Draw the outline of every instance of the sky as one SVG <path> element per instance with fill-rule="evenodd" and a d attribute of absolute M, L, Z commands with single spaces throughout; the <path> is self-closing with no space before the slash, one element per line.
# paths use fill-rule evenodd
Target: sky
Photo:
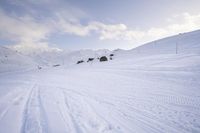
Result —
<path fill-rule="evenodd" d="M 46 50 L 53 49 L 57 50 L 62 49 L 72 50 L 87 49 L 109 49 L 113 50 L 118 48 L 123 49 L 131 49 L 151 41 L 169 36 L 200 29 L 200 0 L 0 0 L 0 46 L 6 46 L 21 50 L 32 49 L 42 49 Z"/>

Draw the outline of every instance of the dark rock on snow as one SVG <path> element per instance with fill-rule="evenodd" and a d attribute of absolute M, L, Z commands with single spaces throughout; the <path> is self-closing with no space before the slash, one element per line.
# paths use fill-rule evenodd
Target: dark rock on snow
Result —
<path fill-rule="evenodd" d="M 87 62 L 93 61 L 95 59 L 93 58 L 88 58 L 88 61 Z"/>
<path fill-rule="evenodd" d="M 76 63 L 78 64 L 83 63 L 85 61 L 81 60 Z"/>
<path fill-rule="evenodd" d="M 101 58 L 100 56 L 100 62 L 107 61 L 108 61 L 107 57 L 106 56 L 102 56 Z"/>

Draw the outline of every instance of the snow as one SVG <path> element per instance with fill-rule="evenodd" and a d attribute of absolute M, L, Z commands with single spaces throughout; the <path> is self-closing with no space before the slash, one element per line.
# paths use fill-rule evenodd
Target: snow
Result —
<path fill-rule="evenodd" d="M 155 41 L 158 46 L 154 47 L 153 42 L 131 50 L 117 50 L 113 51 L 103 50 L 99 51 L 83 50 L 71 52 L 51 53 L 42 53 L 34 55 L 24 55 L 9 49 L 3 48 L 0 49 L 1 55 L 0 59 L 8 63 L 0 63 L 0 132 L 5 133 L 14 133 L 18 132 L 27 133 L 40 133 L 44 132 L 57 133 L 67 132 L 76 133 L 155 133 L 177 132 L 186 133 L 196 133 L 200 132 L 200 81 L 200 39 L 197 37 L 200 36 L 200 31 L 196 31 L 189 33 L 184 33 L 180 41 L 178 55 L 174 51 L 174 47 L 178 36 L 175 36 Z M 93 62 L 76 64 L 77 60 L 81 59 L 85 60 L 89 57 L 98 57 L 102 55 L 109 56 L 110 52 L 114 54 L 113 60 L 106 62 L 99 62 L 96 58 Z M 61 64 L 61 66 L 55 67 L 50 66 L 57 63 Z M 37 69 L 37 65 L 43 66 L 41 70 Z"/>
<path fill-rule="evenodd" d="M 19 71 L 19 70 L 21 71 L 25 69 L 30 69 L 36 66 L 38 65 L 33 61 L 33 60 L 28 57 L 24 55 L 23 55 L 17 51 L 15 51 L 11 49 L 4 47 L 0 47 L 0 73 L 6 72 Z"/>

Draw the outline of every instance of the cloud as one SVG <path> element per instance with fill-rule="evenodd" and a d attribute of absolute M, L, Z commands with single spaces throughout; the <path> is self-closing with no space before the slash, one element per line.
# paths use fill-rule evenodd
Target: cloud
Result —
<path fill-rule="evenodd" d="M 48 43 L 46 42 L 40 42 L 34 43 L 36 42 L 25 43 L 21 42 L 21 43 L 13 45 L 14 46 L 10 46 L 10 48 L 11 48 L 18 51 L 22 52 L 24 54 L 38 53 L 48 51 L 52 51 L 56 52 L 58 51 L 62 51 L 61 49 L 53 47 L 49 47 Z"/>
<path fill-rule="evenodd" d="M 52 49 L 50 50 L 54 49 L 47 46 L 49 45 L 46 43 L 42 43 L 43 40 L 47 39 L 48 36 L 53 30 L 49 24 L 45 23 L 40 23 L 30 16 L 27 15 L 27 16 L 20 17 L 16 16 L 10 16 L 1 10 L 0 11 L 0 16 L 1 20 L 0 25 L 0 38 L 11 40 L 12 40 L 15 42 L 16 42 L 14 46 L 11 47 L 14 48 L 14 49 L 22 51 L 26 49 L 30 51 L 31 50 L 38 50 L 40 49 L 44 51 L 48 49 L 48 50 Z"/>
<path fill-rule="evenodd" d="M 72 23 L 66 20 L 62 19 L 61 18 L 58 22 L 59 27 L 60 26 L 61 31 L 66 33 L 73 34 L 79 36 L 88 36 L 92 33 L 94 32 L 98 34 L 100 40 L 105 40 L 109 39 L 114 40 L 124 40 L 139 43 L 150 41 L 164 37 L 177 34 L 179 33 L 186 32 L 199 29 L 200 27 L 200 14 L 194 15 L 192 15 L 188 13 L 184 13 L 177 16 L 169 19 L 171 23 L 163 27 L 153 27 L 147 30 L 135 30 L 130 28 L 124 24 L 106 24 L 99 22 L 93 21 L 95 22 L 89 22 L 88 25 L 82 25 L 78 22 L 74 23 Z"/>
<path fill-rule="evenodd" d="M 57 29 L 62 33 L 66 33 L 79 36 L 85 36 L 89 35 L 90 31 L 91 30 L 87 28 L 89 27 L 81 25 L 79 22 L 75 21 L 66 20 L 61 17 L 59 17 L 57 21 L 54 22 L 56 23 L 54 23 Z"/>
<path fill-rule="evenodd" d="M 48 26 L 48 24 L 42 24 L 35 21 L 34 18 L 33 18 L 29 16 L 18 17 L 14 16 L 10 16 L 2 11 L 0 9 L 0 16 L 1 20 L 0 25 L 0 33 L 1 37 L 6 38 L 19 42 L 36 42 L 46 38 L 48 34 L 49 34 L 51 30 Z"/>

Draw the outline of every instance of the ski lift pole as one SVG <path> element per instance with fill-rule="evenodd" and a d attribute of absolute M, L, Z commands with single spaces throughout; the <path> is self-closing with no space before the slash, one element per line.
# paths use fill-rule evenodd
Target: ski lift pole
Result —
<path fill-rule="evenodd" d="M 178 54 L 178 50 L 179 46 L 178 46 L 180 42 L 180 40 L 182 33 L 179 33 L 178 38 L 177 36 L 176 47 L 176 54 Z"/>
<path fill-rule="evenodd" d="M 178 54 L 178 42 L 176 42 L 176 54 Z"/>

